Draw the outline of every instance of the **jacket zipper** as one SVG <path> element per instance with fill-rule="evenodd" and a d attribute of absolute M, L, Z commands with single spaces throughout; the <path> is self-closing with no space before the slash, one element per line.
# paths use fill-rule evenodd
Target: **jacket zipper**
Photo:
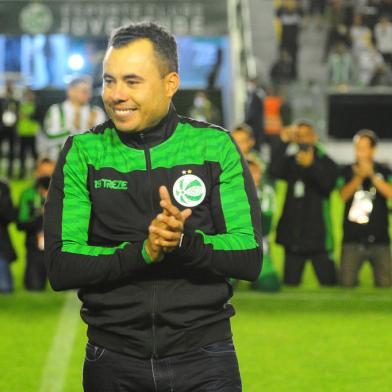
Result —
<path fill-rule="evenodd" d="M 146 165 L 147 172 L 150 191 L 150 201 L 151 221 L 154 217 L 154 213 L 153 196 L 152 189 L 151 166 L 151 160 L 150 151 L 147 145 L 144 140 L 144 133 L 140 133 L 140 138 L 142 142 L 145 155 Z M 156 304 L 156 281 L 152 281 L 153 288 L 152 291 L 152 304 L 151 309 L 152 331 L 152 357 L 157 359 L 156 336 L 155 318 L 156 316 L 155 308 Z"/>

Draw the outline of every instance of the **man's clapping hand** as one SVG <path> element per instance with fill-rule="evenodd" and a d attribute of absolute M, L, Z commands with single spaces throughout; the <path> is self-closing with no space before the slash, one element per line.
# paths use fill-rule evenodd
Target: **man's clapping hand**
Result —
<path fill-rule="evenodd" d="M 146 249 L 153 262 L 160 261 L 163 259 L 165 253 L 168 253 L 174 250 L 180 243 L 182 236 L 185 222 L 192 212 L 191 208 L 181 211 L 172 203 L 169 192 L 165 186 L 161 186 L 159 190 L 161 200 L 159 205 L 164 209 L 151 223 L 149 227 L 149 234 L 146 245 Z"/>

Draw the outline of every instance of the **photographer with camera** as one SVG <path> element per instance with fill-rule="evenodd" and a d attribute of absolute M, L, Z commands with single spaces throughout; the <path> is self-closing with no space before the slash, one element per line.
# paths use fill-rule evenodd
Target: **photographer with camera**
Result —
<path fill-rule="evenodd" d="M 300 285 L 301 279 L 306 261 L 311 260 L 318 279 L 321 285 L 336 285 L 336 270 L 332 255 L 333 245 L 330 223 L 329 204 L 329 196 L 335 185 L 338 173 L 338 167 L 326 154 L 318 143 L 318 137 L 311 122 L 305 120 L 301 120 L 290 126 L 283 129 L 278 139 L 272 142 L 270 175 L 275 178 L 284 180 L 287 184 L 287 190 L 282 214 L 277 227 L 276 241 L 283 246 L 285 251 L 284 284 L 291 285 Z"/>
<path fill-rule="evenodd" d="M 376 161 L 376 156 L 378 140 L 376 133 L 368 129 L 362 129 L 354 135 L 353 143 L 355 151 L 355 160 L 354 164 L 343 166 L 337 184 L 340 191 L 340 195 L 345 204 L 343 227 L 343 238 L 340 271 L 340 282 L 343 287 L 354 287 L 358 285 L 360 269 L 365 261 L 369 261 L 373 270 L 375 287 L 391 287 L 391 257 L 389 227 L 388 200 L 392 200 L 392 172 L 389 167 Z"/>

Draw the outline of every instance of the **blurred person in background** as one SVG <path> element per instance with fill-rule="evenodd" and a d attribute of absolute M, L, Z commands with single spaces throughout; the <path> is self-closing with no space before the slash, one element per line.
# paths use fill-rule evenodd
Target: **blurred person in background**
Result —
<path fill-rule="evenodd" d="M 245 106 L 245 123 L 249 125 L 253 131 L 253 135 L 255 140 L 255 147 L 259 152 L 262 145 L 265 140 L 264 119 L 264 103 L 265 93 L 261 86 L 258 78 L 250 78 L 247 82 L 247 92 Z"/>
<path fill-rule="evenodd" d="M 91 97 L 92 83 L 91 78 L 87 76 L 75 76 L 69 83 L 67 89 L 67 99 L 63 102 L 50 106 L 45 116 L 44 123 L 45 138 L 40 141 L 40 155 L 48 156 L 55 161 L 63 145 L 68 136 L 79 133 L 83 130 L 88 129 L 96 125 L 105 121 L 106 117 L 105 113 L 100 107 L 90 104 Z"/>
<path fill-rule="evenodd" d="M 301 26 L 301 22 L 303 15 L 303 11 L 298 2 L 298 0 L 283 0 L 281 6 L 276 11 L 276 15 L 280 24 L 281 33 L 280 48 L 286 50 L 290 54 L 292 61 L 291 77 L 296 80 L 298 76 L 298 52 L 299 38 Z"/>
<path fill-rule="evenodd" d="M 0 161 L 2 157 L 4 149 L 4 141 L 7 145 L 7 175 L 9 179 L 13 176 L 13 169 L 15 154 L 17 138 L 16 125 L 17 127 L 19 108 L 19 101 L 15 96 L 15 90 L 13 82 L 7 80 L 6 85 L 6 89 L 5 96 L 0 101 Z"/>
<path fill-rule="evenodd" d="M 362 48 L 360 52 L 358 52 L 356 68 L 357 68 L 356 73 L 357 83 L 361 86 L 389 85 L 391 81 L 390 80 L 390 70 L 386 65 L 382 56 L 374 46 L 371 42 L 364 48 Z"/>
<path fill-rule="evenodd" d="M 292 107 L 290 103 L 287 98 L 287 89 L 282 88 L 278 89 L 273 85 L 268 87 L 266 96 L 264 99 L 264 123 L 265 133 L 269 136 L 279 134 L 281 131 L 283 126 L 290 124 L 292 120 Z"/>
<path fill-rule="evenodd" d="M 19 113 L 17 125 L 17 131 L 19 138 L 19 151 L 20 167 L 19 178 L 24 178 L 26 174 L 26 161 L 28 152 L 36 163 L 38 157 L 36 145 L 36 138 L 40 129 L 40 125 L 36 118 L 36 100 L 34 91 L 29 88 L 26 88 L 19 106 Z"/>
<path fill-rule="evenodd" d="M 306 120 L 300 120 L 292 126 L 284 128 L 280 135 L 272 144 L 270 171 L 271 177 L 284 180 L 287 184 L 287 191 L 282 214 L 279 220 L 276 236 L 276 241 L 283 246 L 285 251 L 284 284 L 296 286 L 300 284 L 306 261 L 311 260 L 318 279 L 321 285 L 330 286 L 336 284 L 336 270 L 332 255 L 333 247 L 329 210 L 329 196 L 335 185 L 338 172 L 338 167 L 326 154 L 318 143 L 318 137 L 312 124 Z"/>
<path fill-rule="evenodd" d="M 10 263 L 16 259 L 16 255 L 15 250 L 11 241 L 8 229 L 8 225 L 16 219 L 17 212 L 13 205 L 10 192 L 10 189 L 8 185 L 5 181 L 0 180 L 0 293 L 8 293 L 12 292 L 14 288 L 13 279 L 10 267 Z"/>
<path fill-rule="evenodd" d="M 218 122 L 218 115 L 217 110 L 209 98 L 205 91 L 198 91 L 195 95 L 192 106 L 189 112 L 189 116 L 196 120 L 201 121 L 217 124 Z"/>
<path fill-rule="evenodd" d="M 293 80 L 292 73 L 292 59 L 290 55 L 287 50 L 283 49 L 279 51 L 279 56 L 275 63 L 271 66 L 270 73 L 270 78 L 273 84 L 274 84 L 274 88 L 279 89 L 282 85 L 286 85 Z"/>
<path fill-rule="evenodd" d="M 308 5 L 308 14 L 310 18 L 310 19 L 314 19 L 318 28 L 322 28 L 322 22 L 325 11 L 326 6 L 327 4 L 327 0 L 309 0 Z"/>
<path fill-rule="evenodd" d="M 358 132 L 355 136 L 353 141 L 355 150 L 355 164 L 343 166 L 337 183 L 340 190 L 340 194 L 345 204 L 343 231 L 343 237 L 340 272 L 340 281 L 343 287 L 353 287 L 359 284 L 358 277 L 361 266 L 368 259 L 373 269 L 375 287 L 389 287 L 391 283 L 391 259 L 388 210 L 387 201 L 392 199 L 392 171 L 387 166 L 375 161 L 378 140 L 377 136 L 373 131 L 364 129 Z"/>
<path fill-rule="evenodd" d="M 342 0 L 330 0 L 326 10 L 326 18 L 328 29 L 324 53 L 324 61 L 327 61 L 329 53 L 334 46 L 339 42 L 344 42 L 348 46 L 350 46 L 350 39 L 349 39 L 347 23 L 348 15 L 347 9 L 345 5 Z"/>
<path fill-rule="evenodd" d="M 44 205 L 48 192 L 49 183 L 55 167 L 55 162 L 48 158 L 41 158 L 36 164 L 34 185 L 24 190 L 20 198 L 17 224 L 17 228 L 26 233 L 25 241 L 26 253 L 26 265 L 24 277 L 24 285 L 27 290 L 34 291 L 40 291 L 45 289 L 47 280 L 46 270 L 44 260 L 43 214 L 44 210 Z"/>
<path fill-rule="evenodd" d="M 378 50 L 384 58 L 385 63 L 392 67 L 392 24 L 389 17 L 383 16 L 376 25 L 374 31 L 376 46 Z"/>
<path fill-rule="evenodd" d="M 263 246 L 263 268 L 257 280 L 251 283 L 251 289 L 264 292 L 275 292 L 281 289 L 280 279 L 271 259 L 270 242 L 269 236 L 270 236 L 272 227 L 273 215 L 276 209 L 276 198 L 274 186 L 267 176 L 266 164 L 253 155 L 248 155 L 247 162 L 256 188 L 261 210 L 262 222 Z"/>
<path fill-rule="evenodd" d="M 353 81 L 355 72 L 353 58 L 350 52 L 344 43 L 340 42 L 335 46 L 335 50 L 329 55 L 328 62 L 328 79 L 331 86 L 340 87 L 346 86 L 350 85 Z"/>
<path fill-rule="evenodd" d="M 361 51 L 366 50 L 369 46 L 372 41 L 372 32 L 369 27 L 365 26 L 363 22 L 363 15 L 359 14 L 355 14 L 353 18 L 353 23 L 349 31 L 352 52 L 354 57 L 359 57 Z"/>
<path fill-rule="evenodd" d="M 263 268 L 257 280 L 251 283 L 252 289 L 260 291 L 279 291 L 280 287 L 280 283 L 278 275 L 271 261 L 270 246 L 269 236 L 271 232 L 273 216 L 276 208 L 276 200 L 274 185 L 272 181 L 268 178 L 266 167 L 266 163 L 260 160 L 258 151 L 254 150 L 255 141 L 251 129 L 245 124 L 240 124 L 231 131 L 231 135 L 248 164 L 257 192 L 258 199 L 260 204 L 262 217 L 263 251 Z M 231 283 L 236 283 L 233 279 Z"/>
<path fill-rule="evenodd" d="M 243 123 L 234 128 L 231 132 L 231 136 L 235 141 L 241 152 L 247 160 L 250 155 L 254 155 L 259 156 L 259 151 L 254 150 L 255 142 L 255 138 L 254 138 L 252 130 L 247 124 Z"/>

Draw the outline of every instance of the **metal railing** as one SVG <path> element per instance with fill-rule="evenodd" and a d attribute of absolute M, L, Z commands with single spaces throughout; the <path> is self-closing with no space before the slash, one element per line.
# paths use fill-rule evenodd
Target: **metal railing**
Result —
<path fill-rule="evenodd" d="M 253 54 L 251 32 L 249 5 L 248 0 L 228 0 L 228 25 L 230 41 L 231 61 L 231 77 L 232 81 L 231 85 L 232 90 L 230 93 L 230 103 L 231 111 L 229 121 L 230 126 L 243 121 L 246 96 L 246 82 L 248 78 L 256 77 L 256 62 Z"/>

